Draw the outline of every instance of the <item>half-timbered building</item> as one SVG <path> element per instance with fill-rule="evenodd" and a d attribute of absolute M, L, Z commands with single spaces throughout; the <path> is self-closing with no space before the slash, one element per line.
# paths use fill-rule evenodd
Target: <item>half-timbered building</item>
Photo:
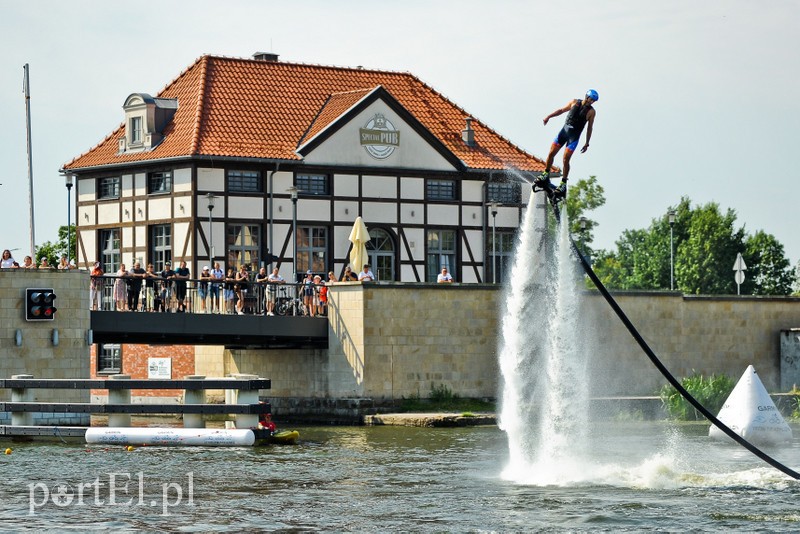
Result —
<path fill-rule="evenodd" d="M 100 260 L 105 272 L 114 273 L 121 263 L 151 262 L 159 272 L 167 261 L 187 261 L 194 276 L 214 260 L 224 268 L 245 265 L 252 270 L 275 263 L 285 278 L 307 270 L 340 274 L 349 260 L 349 236 L 356 218 L 361 215 L 369 230 L 369 260 L 379 281 L 434 281 L 442 266 L 447 266 L 458 283 L 501 282 L 506 276 L 514 235 L 531 192 L 521 179 L 543 170 L 543 162 L 519 148 L 410 73 L 281 62 L 275 54 L 258 53 L 251 60 L 203 55 L 156 95 L 132 93 L 123 102 L 124 121 L 96 146 L 64 165 L 62 172 L 76 177 L 77 258 L 84 267 Z"/>

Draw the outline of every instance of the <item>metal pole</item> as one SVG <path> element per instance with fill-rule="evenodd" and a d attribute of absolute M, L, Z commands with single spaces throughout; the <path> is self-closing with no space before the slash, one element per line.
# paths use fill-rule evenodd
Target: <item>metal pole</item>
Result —
<path fill-rule="evenodd" d="M 296 303 L 298 298 L 297 259 L 297 203 L 298 189 L 292 185 L 288 190 L 291 196 L 293 206 L 292 215 L 292 236 L 293 246 L 292 267 L 293 285 L 295 288 L 295 297 L 294 302 Z M 297 315 L 297 307 L 295 303 L 294 310 L 294 314 Z"/>
<path fill-rule="evenodd" d="M 26 117 L 27 146 L 28 164 L 29 194 L 30 254 L 35 257 L 35 232 L 34 219 L 33 180 L 32 159 L 31 136 L 30 105 L 29 68 L 27 62 L 24 66 L 24 93 L 25 97 Z"/>
<path fill-rule="evenodd" d="M 208 193 L 206 196 L 208 202 L 209 220 L 209 248 L 208 252 L 209 262 L 212 265 L 209 267 L 213 268 L 214 259 L 213 236 L 213 223 L 212 214 L 214 206 L 215 195 L 212 193 Z"/>
<path fill-rule="evenodd" d="M 674 290 L 674 263 L 673 242 L 673 227 L 674 226 L 670 225 L 670 290 Z"/>
<path fill-rule="evenodd" d="M 496 216 L 498 212 L 499 202 L 492 200 L 489 203 L 491 209 L 491 213 L 493 218 L 492 227 L 492 261 L 491 265 L 492 273 L 492 280 L 493 284 L 496 284 L 496 268 L 497 264 L 496 251 Z"/>
<path fill-rule="evenodd" d="M 66 187 L 68 192 L 67 221 L 68 232 L 67 241 L 67 259 L 68 267 L 71 259 L 71 189 L 73 185 L 73 179 L 72 175 L 66 175 L 65 182 Z"/>
<path fill-rule="evenodd" d="M 669 210 L 668 215 L 668 220 L 670 227 L 670 291 L 674 290 L 674 267 L 673 234 L 673 228 L 675 221 L 676 214 L 674 210 Z"/>

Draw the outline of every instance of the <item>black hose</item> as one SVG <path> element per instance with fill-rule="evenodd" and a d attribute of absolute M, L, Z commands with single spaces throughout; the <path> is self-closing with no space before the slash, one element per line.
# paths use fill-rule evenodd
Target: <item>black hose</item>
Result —
<path fill-rule="evenodd" d="M 569 233 L 570 244 L 573 251 L 578 257 L 583 268 L 586 273 L 636 341 L 654 365 L 675 389 L 697 410 L 719 429 L 735 441 L 770 465 L 795 479 L 800 480 L 800 474 L 779 462 L 746 440 L 723 423 L 690 394 L 662 363 L 633 325 L 624 312 L 599 279 Z M 558 204 L 551 202 L 556 219 L 560 222 L 560 212 Z"/>

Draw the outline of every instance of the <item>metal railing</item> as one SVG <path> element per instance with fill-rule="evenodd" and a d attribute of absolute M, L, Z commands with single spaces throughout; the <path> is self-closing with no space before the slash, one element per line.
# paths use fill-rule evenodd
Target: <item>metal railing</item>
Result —
<path fill-rule="evenodd" d="M 231 281 L 210 282 L 198 279 L 166 279 L 159 277 L 136 278 L 128 276 L 105 275 L 91 277 L 90 308 L 99 311 L 184 313 L 205 314 L 279 315 L 322 316 L 327 312 L 320 299 L 324 285 L 305 286 L 301 284 L 271 284 L 252 280 L 242 283 Z"/>

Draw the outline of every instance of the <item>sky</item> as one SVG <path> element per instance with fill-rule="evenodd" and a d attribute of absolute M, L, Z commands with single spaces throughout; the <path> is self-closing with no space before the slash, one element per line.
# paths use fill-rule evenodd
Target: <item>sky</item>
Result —
<path fill-rule="evenodd" d="M 158 3 L 158 7 L 102 1 L 0 0 L 0 211 L 4 225 L 0 249 L 9 248 L 18 259 L 30 250 L 29 198 L 23 65 L 30 64 L 32 148 L 36 245 L 57 240 L 58 227 L 67 224 L 67 192 L 59 168 L 98 143 L 122 122 L 124 98 L 137 91 L 155 95 L 204 53 L 247 58 L 257 51 L 275 51 L 283 61 L 410 72 L 530 154 L 544 159 L 563 117 L 541 124 L 546 115 L 594 87 L 600 94 L 590 150 L 572 157 L 572 180 L 596 176 L 605 191 L 606 205 L 586 215 L 596 222 L 593 248 L 613 249 L 624 229 L 646 228 L 686 196 L 695 207 L 711 202 L 737 213 L 737 224 L 751 234 L 761 229 L 779 239 L 793 265 L 800 261 L 800 234 L 797 230 L 798 169 L 795 160 L 800 99 L 793 93 L 800 88 L 800 0 L 757 2 L 746 0 L 605 1 L 407 0 L 400 2 L 227 0 Z"/>

